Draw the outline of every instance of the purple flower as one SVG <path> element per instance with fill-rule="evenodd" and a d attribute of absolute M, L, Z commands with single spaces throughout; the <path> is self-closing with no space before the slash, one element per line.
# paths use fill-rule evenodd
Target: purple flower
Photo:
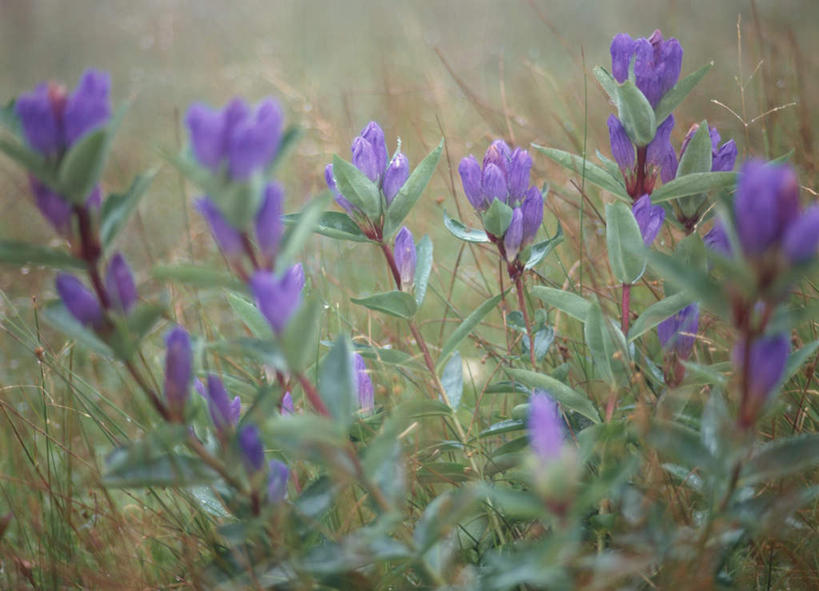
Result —
<path fill-rule="evenodd" d="M 485 198 L 482 187 L 482 173 L 481 168 L 474 156 L 471 155 L 462 159 L 459 165 L 459 173 L 461 177 L 464 191 L 470 203 L 476 210 L 482 211 L 489 207 L 489 201 Z"/>
<path fill-rule="evenodd" d="M 360 213 L 360 210 L 345 198 L 338 189 L 333 173 L 333 164 L 328 164 L 325 169 L 325 179 L 326 183 L 332 192 L 335 200 L 349 215 L 354 216 L 358 213 Z"/>
<path fill-rule="evenodd" d="M 640 229 L 645 245 L 650 246 L 656 238 L 662 226 L 665 216 L 665 211 L 662 206 L 656 206 L 652 205 L 650 195 L 646 194 L 636 201 L 632 207 L 632 211 Z"/>
<path fill-rule="evenodd" d="M 64 87 L 53 83 L 39 85 L 32 92 L 21 95 L 15 103 L 15 111 L 21 122 L 24 136 L 31 147 L 46 157 L 58 155 L 88 133 L 107 123 L 110 117 L 110 103 L 109 99 L 110 77 L 106 72 L 89 69 L 84 72 L 74 92 L 69 95 Z"/>
<path fill-rule="evenodd" d="M 775 334 L 758 338 L 752 342 L 749 354 L 749 372 L 748 377 L 749 395 L 755 407 L 763 405 L 775 387 L 783 376 L 790 350 L 789 340 L 787 334 Z M 745 351 L 745 343 L 739 342 L 735 347 L 733 354 L 734 362 L 738 373 L 743 371 Z"/>
<path fill-rule="evenodd" d="M 540 227 L 543 219 L 543 197 L 541 192 L 537 187 L 531 186 L 527 192 L 521 206 L 522 212 L 522 228 L 523 232 L 522 239 L 522 246 L 525 246 L 533 242 Z"/>
<path fill-rule="evenodd" d="M 191 381 L 193 359 L 190 338 L 187 332 L 181 327 L 177 326 L 166 334 L 165 338 L 166 348 L 164 394 L 169 407 L 174 416 L 181 418 L 184 407 L 189 395 L 189 389 Z"/>
<path fill-rule="evenodd" d="M 707 247 L 713 251 L 726 257 L 732 256 L 732 251 L 730 242 L 721 221 L 717 220 L 710 231 L 704 236 L 704 241 Z"/>
<path fill-rule="evenodd" d="M 289 476 L 289 469 L 284 463 L 277 460 L 271 460 L 269 463 L 269 471 L 267 493 L 267 500 L 271 503 L 280 503 L 285 499 L 287 491 L 287 484 Z"/>
<path fill-rule="evenodd" d="M 279 183 L 270 183 L 266 185 L 262 202 L 255 219 L 255 230 L 257 243 L 264 256 L 270 261 L 275 257 L 283 231 L 282 215 L 283 205 L 283 189 Z"/>
<path fill-rule="evenodd" d="M 252 475 L 260 471 L 264 466 L 264 451 L 258 428 L 254 425 L 250 424 L 241 428 L 238 434 L 238 443 L 245 466 L 248 472 Z"/>
<path fill-rule="evenodd" d="M 275 156 L 281 139 L 283 118 L 279 105 L 271 98 L 263 99 L 253 111 L 241 98 L 235 98 L 219 111 L 200 103 L 194 103 L 187 111 L 186 122 L 190 135 L 193 152 L 199 164 L 217 174 L 226 162 L 228 175 L 234 180 L 243 181 L 269 164 Z"/>
<path fill-rule="evenodd" d="M 507 182 L 508 194 L 515 199 L 524 196 L 529 187 L 530 173 L 532 165 L 532 160 L 527 151 L 519 148 L 515 148 L 510 157 L 507 168 Z"/>
<path fill-rule="evenodd" d="M 361 136 L 357 136 L 353 141 L 351 146 L 352 156 L 352 162 L 368 179 L 377 184 L 384 170 L 378 168 L 378 159 L 371 143 Z"/>
<path fill-rule="evenodd" d="M 617 82 L 622 83 L 628 78 L 630 63 L 634 58 L 634 69 L 635 83 L 655 109 L 662 98 L 676 83 L 680 75 L 683 53 L 680 43 L 674 38 L 664 41 L 660 31 L 656 30 L 649 38 L 639 38 L 635 40 L 626 34 L 619 34 L 614 37 L 610 49 L 612 60 L 612 73 Z"/>
<path fill-rule="evenodd" d="M 196 208 L 199 212 L 207 221 L 214 239 L 225 257 L 232 261 L 242 256 L 244 247 L 241 233 L 237 230 L 227 221 L 218 207 L 209 197 L 205 196 L 196 200 Z"/>
<path fill-rule="evenodd" d="M 357 396 L 360 409 L 365 412 L 369 412 L 373 410 L 374 406 L 374 390 L 372 382 L 367 372 L 367 369 L 363 357 L 359 354 L 355 352 L 354 359 L 355 380 Z"/>
<path fill-rule="evenodd" d="M 513 215 L 509 226 L 504 235 L 504 248 L 507 261 L 512 262 L 516 258 L 522 247 L 523 235 L 523 214 L 520 207 L 516 207 L 513 211 Z"/>
<path fill-rule="evenodd" d="M 221 380 L 211 373 L 207 377 L 207 388 L 206 395 L 209 411 L 214 425 L 219 432 L 223 433 L 230 428 L 235 427 L 238 422 L 241 409 L 241 403 L 238 395 L 231 401 Z"/>
<path fill-rule="evenodd" d="M 506 203 L 508 196 L 508 191 L 504 172 L 496 163 L 490 162 L 484 166 L 482 178 L 482 190 L 486 201 L 491 204 L 494 199 L 498 199 Z"/>
<path fill-rule="evenodd" d="M 657 128 L 654 139 L 648 144 L 646 158 L 647 163 L 656 167 L 660 172 L 660 177 L 663 183 L 667 183 L 676 177 L 678 163 L 676 153 L 670 139 L 671 133 L 675 123 L 673 115 L 669 115 Z"/>
<path fill-rule="evenodd" d="M 635 152 L 634 147 L 624 127 L 618 118 L 612 113 L 607 121 L 609 131 L 611 148 L 612 154 L 620 169 L 624 175 L 632 170 L 635 162 Z"/>
<path fill-rule="evenodd" d="M 103 325 L 104 319 L 103 311 L 96 295 L 84 286 L 82 282 L 74 276 L 66 273 L 59 273 L 56 278 L 56 289 L 64 305 L 74 318 L 84 326 L 98 329 Z"/>
<path fill-rule="evenodd" d="M 47 187 L 34 177 L 30 175 L 29 179 L 31 189 L 35 197 L 35 202 L 37 207 L 43 216 L 54 228 L 58 234 L 66 238 L 70 238 L 72 229 L 71 223 L 73 210 L 72 205 L 58 194 Z"/>
<path fill-rule="evenodd" d="M 409 176 L 409 162 L 406 156 L 399 152 L 391 161 L 384 175 L 383 184 L 383 191 L 388 207 L 392 201 L 406 182 Z"/>
<path fill-rule="evenodd" d="M 635 41 L 627 33 L 619 33 L 613 39 L 610 48 L 610 52 L 612 60 L 612 74 L 617 82 L 622 83 L 628 78 L 631 59 L 634 53 L 635 47 Z"/>
<path fill-rule="evenodd" d="M 699 317 L 699 307 L 697 303 L 692 303 L 665 320 L 659 323 L 657 327 L 658 337 L 663 349 L 675 352 L 680 359 L 687 359 L 691 353 L 696 339 Z"/>
<path fill-rule="evenodd" d="M 278 277 L 271 272 L 259 271 L 254 274 L 250 281 L 250 286 L 258 307 L 276 333 L 281 334 L 285 329 L 290 318 L 301 302 L 301 293 L 304 283 L 304 275 L 300 265 L 295 265 Z"/>
<path fill-rule="evenodd" d="M 727 172 L 733 170 L 737 156 L 737 148 L 735 143 L 732 139 L 720 145 L 721 138 L 717 129 L 712 126 L 709 131 L 712 147 L 712 161 L 711 172 Z M 680 153 L 681 160 L 689 143 L 699 128 L 699 124 L 694 123 L 691 127 L 685 137 L 681 146 Z"/>
<path fill-rule="evenodd" d="M 496 139 L 491 143 L 484 156 L 483 163 L 484 170 L 489 164 L 493 164 L 499 168 L 503 173 L 505 178 L 507 172 L 508 164 L 513 152 L 506 142 L 500 139 Z"/>
<path fill-rule="evenodd" d="M 130 268 L 124 257 L 121 253 L 116 253 L 112 258 L 108 265 L 105 279 L 105 286 L 114 307 L 127 314 L 136 302 L 138 297 L 132 273 Z"/>
<path fill-rule="evenodd" d="M 375 158 L 375 166 L 379 176 L 383 174 L 387 166 L 388 153 L 384 133 L 381 127 L 374 121 L 370 121 L 360 133 L 360 137 L 366 140 L 372 148 L 372 152 Z"/>
<path fill-rule="evenodd" d="M 413 283 L 416 265 L 416 249 L 413 236 L 411 232 L 407 227 L 403 226 L 395 237 L 395 260 L 400 276 L 402 286 L 409 287 Z"/>
<path fill-rule="evenodd" d="M 790 167 L 784 164 L 766 163 L 760 160 L 750 160 L 743 165 L 740 171 L 734 205 L 737 234 L 744 253 L 751 257 L 759 256 L 779 244 L 792 224 L 798 219 L 800 214 L 799 187 L 796 175 Z"/>
<path fill-rule="evenodd" d="M 815 255 L 819 241 L 819 205 L 814 205 L 805 210 L 788 228 L 784 237 L 783 249 L 790 263 L 801 263 L 809 260 Z"/>
<path fill-rule="evenodd" d="M 281 403 L 281 407 L 280 411 L 282 416 L 286 416 L 294 414 L 294 405 L 291 393 L 290 391 L 286 391 L 282 398 Z"/>
<path fill-rule="evenodd" d="M 547 392 L 537 389 L 530 398 L 528 425 L 528 433 L 531 446 L 534 452 L 543 464 L 548 464 L 560 457 L 564 445 L 562 421 L 559 416 L 557 404 L 551 399 Z"/>

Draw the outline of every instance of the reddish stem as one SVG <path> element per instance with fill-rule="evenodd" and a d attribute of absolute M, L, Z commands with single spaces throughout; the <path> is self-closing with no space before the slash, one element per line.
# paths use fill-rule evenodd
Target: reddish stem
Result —
<path fill-rule="evenodd" d="M 314 386 L 307 377 L 301 373 L 297 373 L 296 377 L 304 390 L 305 394 L 316 411 L 320 414 L 327 417 L 331 416 L 328 410 Z"/>
<path fill-rule="evenodd" d="M 631 284 L 624 283 L 622 286 L 622 291 L 621 310 L 622 314 L 621 321 L 621 327 L 623 335 L 627 337 L 629 328 L 630 318 L 630 306 Z"/>
<path fill-rule="evenodd" d="M 388 264 L 393 276 L 397 290 L 402 290 L 402 283 L 400 273 L 396 264 L 392 250 L 388 244 L 382 241 L 379 244 Z"/>

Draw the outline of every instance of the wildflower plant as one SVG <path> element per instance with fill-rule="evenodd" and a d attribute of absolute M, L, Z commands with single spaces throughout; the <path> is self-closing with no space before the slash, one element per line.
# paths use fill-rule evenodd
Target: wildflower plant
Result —
<path fill-rule="evenodd" d="M 472 222 L 443 215 L 443 225 L 463 248 L 477 247 L 498 269 L 496 282 L 485 280 L 487 296 L 471 310 L 457 309 L 440 288 L 449 282 L 429 235 L 415 239 L 412 209 L 433 207 L 423 196 L 440 163 L 444 139 L 413 169 L 399 142 L 391 155 L 383 128 L 371 120 L 350 143 L 350 161 L 338 155 L 315 177 L 329 189 L 289 214 L 290 195 L 275 175 L 300 132 L 285 126 L 284 109 L 271 97 L 252 105 L 237 97 L 219 109 L 197 101 L 185 115 L 186 146 L 164 156 L 197 191 L 190 205 L 209 231 L 207 261 L 156 265 L 148 277 L 113 246 L 154 177 L 140 174 L 125 193 L 108 193 L 101 178 L 122 111 L 112 111 L 108 74 L 89 69 L 73 92 L 51 82 L 22 95 L 2 112 L 1 151 L 25 170 L 34 204 L 57 235 L 58 247 L 2 240 L 0 260 L 9 264 L 39 264 L 54 270 L 54 299 L 42 307 L 43 319 L 90 354 L 121 370 L 140 410 L 139 438 L 112 437 L 104 455 L 101 487 L 132 491 L 164 489 L 180 505 L 202 513 L 173 514 L 186 537 L 197 527 L 204 533 L 192 580 L 211 588 L 315 588 L 546 589 L 670 587 L 679 572 L 691 573 L 696 588 L 713 588 L 734 576 L 726 565 L 816 497 L 792 476 L 819 463 L 817 434 L 761 437 L 761 420 L 784 413 L 777 392 L 813 359 L 819 341 L 802 342 L 803 313 L 792 305 L 794 288 L 817 262 L 819 206 L 803 206 L 797 172 L 789 163 L 748 159 L 734 172 L 739 149 L 704 120 L 691 126 L 675 149 L 675 109 L 712 66 L 684 75 L 682 45 L 656 31 L 645 39 L 618 34 L 610 44 L 611 69 L 594 69 L 616 112 L 597 125 L 609 136 L 611 160 L 598 152 L 599 163 L 555 148 L 510 146 L 503 138 L 490 142 L 481 161 L 465 153 L 456 168 Z M 563 265 L 555 253 L 565 238 L 534 157 L 543 155 L 600 189 L 600 228 L 611 275 L 593 289 L 548 281 L 545 265 Z M 355 312 L 339 321 L 342 302 L 330 301 L 304 248 L 316 236 L 380 251 L 387 290 L 337 276 Z M 218 293 L 232 320 L 217 331 L 205 313 L 195 323 L 155 290 L 156 285 Z M 449 315 L 437 338 L 429 324 L 428 293 L 439 297 Z M 727 348 L 709 337 L 714 326 L 729 335 Z M 678 497 L 688 497 L 693 514 L 679 517 Z M 387 329 L 374 336 L 373 318 Z"/>

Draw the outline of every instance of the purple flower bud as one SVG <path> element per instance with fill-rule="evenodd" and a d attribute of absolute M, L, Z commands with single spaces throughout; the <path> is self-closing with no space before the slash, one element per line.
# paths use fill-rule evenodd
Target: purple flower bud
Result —
<path fill-rule="evenodd" d="M 663 183 L 667 183 L 676 177 L 678 163 L 676 153 L 670 139 L 671 133 L 673 129 L 675 121 L 673 115 L 669 115 L 657 128 L 654 139 L 648 144 L 646 160 L 648 164 L 656 166 L 660 171 L 660 176 Z"/>
<path fill-rule="evenodd" d="M 607 123 L 609 131 L 612 154 L 620 169 L 624 174 L 628 171 L 632 171 L 635 160 L 635 149 L 624 127 L 618 118 L 612 113 L 608 118 Z"/>
<path fill-rule="evenodd" d="M 165 339 L 166 346 L 165 369 L 164 396 L 173 415 L 181 418 L 184 407 L 189 395 L 189 389 L 191 381 L 193 359 L 190 338 L 187 332 L 181 327 L 177 326 L 166 334 Z"/>
<path fill-rule="evenodd" d="M 737 234 L 744 253 L 752 257 L 761 255 L 782 240 L 787 229 L 799 215 L 799 187 L 795 173 L 788 165 L 767 163 L 760 160 L 750 160 L 744 164 L 740 171 L 734 204 Z"/>
<path fill-rule="evenodd" d="M 633 206 L 632 211 L 637 221 L 646 246 L 651 245 L 656 238 L 662 226 L 665 216 L 665 210 L 660 205 L 656 206 L 652 205 L 650 195 L 646 194 L 636 201 Z"/>
<path fill-rule="evenodd" d="M 199 164 L 213 172 L 218 172 L 226 151 L 226 140 L 225 119 L 223 111 L 213 109 L 201 103 L 194 103 L 188 109 L 185 121 L 190 134 L 192 151 Z"/>
<path fill-rule="evenodd" d="M 476 210 L 483 211 L 489 206 L 489 201 L 486 199 L 482 189 L 482 174 L 480 166 L 474 156 L 471 155 L 462 159 L 459 165 L 459 173 L 461 177 L 464 191 L 470 203 Z"/>
<path fill-rule="evenodd" d="M 377 183 L 383 170 L 378 168 L 378 162 L 371 143 L 361 136 L 357 136 L 353 141 L 351 148 L 352 152 L 352 163 L 368 178 L 373 182 Z"/>
<path fill-rule="evenodd" d="M 398 153 L 392 160 L 384 175 L 382 190 L 385 196 L 388 207 L 394 198 L 406 182 L 409 176 L 409 163 L 407 158 L 403 153 Z"/>
<path fill-rule="evenodd" d="M 656 107 L 660 100 L 676 83 L 680 75 L 683 53 L 680 43 L 674 38 L 664 41 L 660 30 L 656 30 L 648 39 L 641 38 L 636 40 L 634 48 L 635 58 L 635 64 L 634 68 L 636 85 L 645 95 L 652 107 Z"/>
<path fill-rule="evenodd" d="M 370 121 L 361 132 L 360 136 L 369 142 L 372 148 L 375 159 L 375 166 L 377 170 L 377 176 L 383 174 L 387 166 L 388 153 L 384 133 L 380 126 L 374 121 Z"/>
<path fill-rule="evenodd" d="M 486 150 L 483 161 L 483 165 L 484 171 L 489 164 L 493 164 L 499 168 L 505 179 L 508 169 L 508 165 L 512 155 L 512 151 L 506 142 L 498 138 L 490 144 L 489 148 Z"/>
<path fill-rule="evenodd" d="M 532 164 L 532 160 L 527 151 L 516 147 L 511 156 L 508 166 L 507 186 L 511 200 L 518 200 L 523 198 L 526 191 L 529 186 L 529 181 Z"/>
<path fill-rule="evenodd" d="M 483 168 L 482 191 L 487 202 L 487 207 L 496 198 L 506 203 L 508 194 L 506 181 L 504 172 L 498 166 L 493 163 L 489 163 Z"/>
<path fill-rule="evenodd" d="M 259 103 L 252 116 L 247 116 L 237 121 L 230 131 L 228 147 L 229 172 L 232 178 L 239 181 L 245 180 L 255 172 L 265 167 L 275 156 L 281 137 L 283 122 L 283 116 L 279 106 L 272 98 L 267 98 Z"/>
<path fill-rule="evenodd" d="M 58 194 L 51 190 L 34 177 L 30 175 L 29 180 L 31 189 L 35 197 L 35 202 L 37 207 L 43 216 L 54 228 L 60 235 L 66 238 L 70 238 L 72 229 L 71 223 L 73 210 L 72 205 Z"/>
<path fill-rule="evenodd" d="M 267 493 L 267 500 L 271 503 L 281 503 L 286 498 L 287 488 L 287 484 L 289 476 L 289 469 L 285 464 L 277 460 L 271 460 L 269 463 L 269 471 Z"/>
<path fill-rule="evenodd" d="M 698 328 L 699 308 L 698 304 L 692 303 L 665 320 L 659 323 L 657 327 L 658 337 L 663 349 L 674 351 L 680 359 L 686 359 L 690 356 L 695 342 Z"/>
<path fill-rule="evenodd" d="M 749 370 L 748 379 L 750 396 L 756 406 L 761 406 L 769 397 L 773 389 L 779 382 L 784 372 L 790 350 L 789 340 L 787 334 L 775 334 L 756 339 L 752 343 L 749 355 Z M 739 373 L 743 371 L 745 351 L 745 342 L 739 342 L 735 347 L 733 354 L 734 363 Z"/>
<path fill-rule="evenodd" d="M 266 185 L 262 203 L 256 215 L 255 230 L 257 243 L 263 255 L 271 261 L 276 254 L 283 231 L 282 215 L 283 189 L 279 183 L 270 183 Z"/>
<path fill-rule="evenodd" d="M 85 205 L 87 208 L 98 209 L 101 207 L 102 201 L 102 192 L 100 186 L 96 185 L 92 190 L 87 199 Z"/>
<path fill-rule="evenodd" d="M 407 287 L 411 286 L 413 282 L 416 265 L 416 249 L 413 236 L 411 232 L 407 227 L 403 226 L 395 237 L 395 261 L 398 268 L 401 279 L 402 286 Z"/>
<path fill-rule="evenodd" d="M 109 94 L 110 88 L 110 75 L 106 72 L 90 69 L 84 72 L 74 92 L 68 97 L 65 107 L 63 124 L 64 128 L 66 146 L 70 146 L 80 139 L 86 134 L 107 123 L 111 115 Z"/>
<path fill-rule="evenodd" d="M 127 314 L 136 302 L 138 297 L 132 273 L 130 268 L 124 257 L 121 253 L 116 253 L 112 258 L 108 265 L 105 279 L 105 286 L 112 303 L 115 308 Z"/>
<path fill-rule="evenodd" d="M 257 306 L 277 334 L 281 334 L 286 327 L 289 320 L 300 304 L 301 300 L 301 293 L 304 282 L 303 274 L 298 266 L 294 266 L 277 278 L 272 272 L 259 271 L 254 274 L 250 281 L 250 287 L 256 301 Z"/>
<path fill-rule="evenodd" d="M 294 405 L 292 397 L 290 391 L 286 391 L 281 401 L 281 407 L 280 411 L 282 416 L 286 416 L 294 414 Z"/>
<path fill-rule="evenodd" d="M 238 422 L 241 408 L 241 403 L 238 395 L 231 401 L 225 388 L 221 380 L 213 374 L 207 375 L 207 399 L 209 411 L 214 425 L 219 432 L 223 433 L 228 429 L 235 426 Z"/>
<path fill-rule="evenodd" d="M 243 242 L 240 232 L 233 228 L 224 217 L 216 204 L 211 201 L 206 195 L 196 200 L 196 208 L 199 212 L 207 221 L 214 239 L 222 252 L 229 259 L 234 260 L 242 256 L 243 252 Z"/>
<path fill-rule="evenodd" d="M 374 407 L 374 390 L 372 382 L 367 372 L 367 369 L 363 358 L 359 353 L 354 353 L 354 363 L 356 390 L 360 410 L 367 412 L 372 411 Z"/>
<path fill-rule="evenodd" d="M 635 41 L 627 33 L 622 33 L 615 36 L 612 41 L 610 48 L 610 52 L 612 60 L 612 75 L 618 83 L 623 83 L 628 77 L 630 62 L 635 50 Z"/>
<path fill-rule="evenodd" d="M 737 147 L 733 139 L 732 139 L 722 145 L 712 153 L 712 172 L 729 172 L 733 170 L 736 162 L 738 152 Z"/>
<path fill-rule="evenodd" d="M 704 236 L 704 241 L 707 247 L 713 251 L 726 257 L 732 256 L 732 251 L 730 242 L 721 221 L 717 220 L 710 231 Z"/>
<path fill-rule="evenodd" d="M 528 190 L 521 206 L 522 214 L 522 228 L 523 232 L 522 239 L 522 245 L 525 246 L 531 243 L 535 238 L 543 219 L 543 197 L 541 191 L 536 187 L 532 186 Z"/>
<path fill-rule="evenodd" d="M 14 104 L 15 112 L 21 122 L 23 133 L 28 143 L 32 148 L 46 157 L 54 155 L 64 147 L 64 142 L 61 131 L 62 127 L 62 117 L 67 97 L 65 88 L 55 84 L 42 83 L 31 92 L 20 95 Z"/>
<path fill-rule="evenodd" d="M 528 433 L 531 447 L 543 464 L 548 464 L 560 457 L 564 443 L 562 422 L 559 415 L 557 405 L 544 390 L 536 390 L 530 398 L 528 425 Z"/>
<path fill-rule="evenodd" d="M 359 210 L 342 195 L 338 189 L 333 174 L 333 164 L 328 164 L 325 169 L 325 181 L 332 192 L 335 200 L 348 214 L 352 216 L 356 214 Z"/>
<path fill-rule="evenodd" d="M 800 263 L 810 260 L 815 255 L 819 241 L 819 205 L 814 205 L 805 210 L 789 227 L 784 237 L 783 247 L 786 255 L 792 263 Z"/>
<path fill-rule="evenodd" d="M 511 222 L 504 235 L 504 247 L 507 261 L 512 262 L 517 256 L 521 248 L 523 237 L 523 216 L 521 208 L 518 207 L 513 210 L 513 214 Z"/>
<path fill-rule="evenodd" d="M 260 471 L 264 466 L 264 451 L 258 428 L 254 425 L 250 424 L 242 427 L 238 434 L 238 443 L 246 469 L 252 475 Z"/>
<path fill-rule="evenodd" d="M 76 320 L 86 327 L 100 328 L 104 321 L 103 311 L 97 296 L 84 286 L 80 280 L 71 274 L 59 273 L 56 278 L 56 288 L 64 305 Z"/>

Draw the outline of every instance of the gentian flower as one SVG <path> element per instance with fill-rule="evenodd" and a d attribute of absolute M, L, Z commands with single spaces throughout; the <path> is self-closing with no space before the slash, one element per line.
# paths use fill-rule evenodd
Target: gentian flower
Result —
<path fill-rule="evenodd" d="M 72 204 L 55 192 L 50 189 L 34 177 L 29 177 L 30 186 L 35 198 L 35 204 L 43 216 L 52 226 L 56 230 L 58 234 L 66 238 L 70 238 L 72 229 L 71 224 L 73 209 Z"/>
<path fill-rule="evenodd" d="M 403 226 L 396 235 L 394 251 L 395 253 L 395 260 L 401 280 L 402 287 L 409 288 L 413 283 L 416 265 L 416 248 L 413 236 L 411 232 L 407 227 Z"/>
<path fill-rule="evenodd" d="M 254 274 L 250 281 L 250 287 L 256 301 L 257 306 L 273 329 L 276 334 L 281 334 L 285 329 L 290 318 L 300 304 L 304 280 L 303 270 L 299 264 L 290 268 L 278 277 L 273 272 L 259 271 Z"/>
<path fill-rule="evenodd" d="M 240 451 L 248 473 L 252 475 L 263 469 L 264 465 L 264 451 L 258 428 L 253 424 L 242 426 L 238 434 L 238 442 Z"/>
<path fill-rule="evenodd" d="M 342 195 L 338 189 L 333 173 L 333 164 L 328 164 L 325 168 L 325 180 L 327 184 L 334 196 L 335 200 L 350 216 L 355 217 L 362 215 L 362 212 Z"/>
<path fill-rule="evenodd" d="M 272 503 L 276 504 L 281 502 L 285 499 L 287 491 L 287 484 L 289 476 L 289 470 L 286 464 L 277 460 L 271 460 L 268 465 L 269 471 L 267 493 L 267 500 Z"/>
<path fill-rule="evenodd" d="M 528 433 L 531 447 L 542 464 L 547 465 L 560 458 L 564 445 L 562 421 L 559 416 L 557 404 L 551 399 L 547 392 L 537 389 L 530 398 L 528 425 Z"/>
<path fill-rule="evenodd" d="M 662 226 L 665 215 L 665 210 L 660 206 L 651 205 L 651 196 L 646 194 L 636 201 L 632 207 L 632 211 L 638 224 L 646 246 L 651 245 L 656 238 Z"/>
<path fill-rule="evenodd" d="M 117 309 L 127 314 L 136 302 L 138 297 L 132 273 L 130 268 L 124 257 L 121 253 L 116 253 L 109 262 L 107 269 L 105 280 L 105 287 L 113 305 Z"/>
<path fill-rule="evenodd" d="M 513 215 L 510 223 L 504 235 L 504 249 L 507 261 L 510 262 L 514 261 L 522 247 L 523 235 L 523 214 L 520 206 L 513 209 Z"/>
<path fill-rule="evenodd" d="M 742 409 L 741 422 L 745 425 L 750 425 L 760 410 L 769 399 L 773 390 L 780 381 L 784 373 L 790 350 L 789 340 L 787 334 L 775 334 L 761 337 L 752 342 L 749 354 L 748 385 L 747 398 L 742 401 Z M 746 343 L 740 341 L 735 347 L 733 353 L 734 364 L 738 375 L 743 375 Z"/>
<path fill-rule="evenodd" d="M 699 307 L 698 303 L 692 303 L 658 324 L 657 329 L 659 341 L 664 350 L 674 352 L 679 359 L 687 359 L 692 352 L 698 328 L 699 314 Z"/>
<path fill-rule="evenodd" d="M 392 201 L 406 182 L 409 176 L 409 162 L 406 156 L 399 152 L 392 160 L 385 171 L 382 188 L 388 207 Z"/>
<path fill-rule="evenodd" d="M 104 322 L 103 310 L 96 295 L 87 288 L 83 284 L 77 277 L 66 273 L 59 273 L 56 278 L 56 288 L 64 305 L 76 320 L 86 327 L 97 329 L 101 328 Z"/>
<path fill-rule="evenodd" d="M 281 140 L 283 125 L 283 116 L 279 105 L 271 98 L 264 99 L 253 110 L 243 99 L 235 98 L 220 110 L 215 110 L 201 103 L 192 104 L 186 115 L 186 122 L 190 135 L 193 154 L 200 165 L 215 173 L 225 170 L 231 179 L 242 182 L 267 166 L 274 158 Z"/>
<path fill-rule="evenodd" d="M 291 415 L 295 413 L 293 400 L 290 391 L 287 391 L 282 398 L 281 403 L 281 407 L 280 412 L 282 416 Z"/>
<path fill-rule="evenodd" d="M 181 418 L 187 400 L 189 396 L 189 391 L 192 374 L 192 366 L 193 362 L 190 338 L 187 332 L 181 327 L 177 326 L 166 334 L 165 338 L 166 348 L 164 394 L 172 415 L 177 418 Z"/>
<path fill-rule="evenodd" d="M 731 245 L 722 222 L 717 220 L 710 231 L 704 235 L 704 241 L 707 247 L 713 251 L 726 257 L 730 257 L 732 253 Z"/>
<path fill-rule="evenodd" d="M 265 188 L 263 199 L 255 219 L 255 230 L 256 240 L 260 250 L 268 261 L 272 261 L 276 255 L 283 232 L 283 225 L 281 217 L 283 212 L 283 189 L 279 183 L 269 183 Z"/>
<path fill-rule="evenodd" d="M 354 368 L 357 397 L 360 409 L 365 412 L 369 412 L 373 410 L 374 406 L 374 390 L 372 382 L 367 372 L 367 369 L 363 358 L 359 353 L 354 353 Z"/>
<path fill-rule="evenodd" d="M 634 61 L 634 83 L 644 95 L 652 107 L 656 107 L 664 95 L 675 86 L 680 74 L 683 55 L 683 51 L 677 39 L 664 40 L 660 30 L 655 30 L 649 38 L 632 39 L 628 34 L 619 34 L 614 37 L 610 49 L 612 60 L 612 75 L 618 83 L 623 83 L 629 76 L 630 64 Z"/>
<path fill-rule="evenodd" d="M 205 219 L 219 248 L 227 259 L 235 261 L 243 255 L 244 247 L 241 233 L 237 230 L 227 221 L 218 207 L 209 197 L 205 196 L 196 200 L 196 208 Z"/>
<path fill-rule="evenodd" d="M 241 410 L 241 403 L 239 397 L 237 396 L 230 400 L 227 392 L 221 380 L 213 374 L 207 375 L 207 388 L 206 392 L 201 386 L 196 389 L 207 399 L 209 411 L 214 425 L 219 433 L 223 433 L 237 424 Z"/>
<path fill-rule="evenodd" d="M 716 127 L 710 126 L 709 131 L 712 147 L 712 161 L 711 172 L 728 172 L 733 170 L 737 156 L 737 147 L 733 139 L 724 143 L 720 146 L 721 137 Z M 681 146 L 680 155 L 681 160 L 688 146 L 693 137 L 699 129 L 699 124 L 695 123 L 690 128 L 685 137 Z"/>

